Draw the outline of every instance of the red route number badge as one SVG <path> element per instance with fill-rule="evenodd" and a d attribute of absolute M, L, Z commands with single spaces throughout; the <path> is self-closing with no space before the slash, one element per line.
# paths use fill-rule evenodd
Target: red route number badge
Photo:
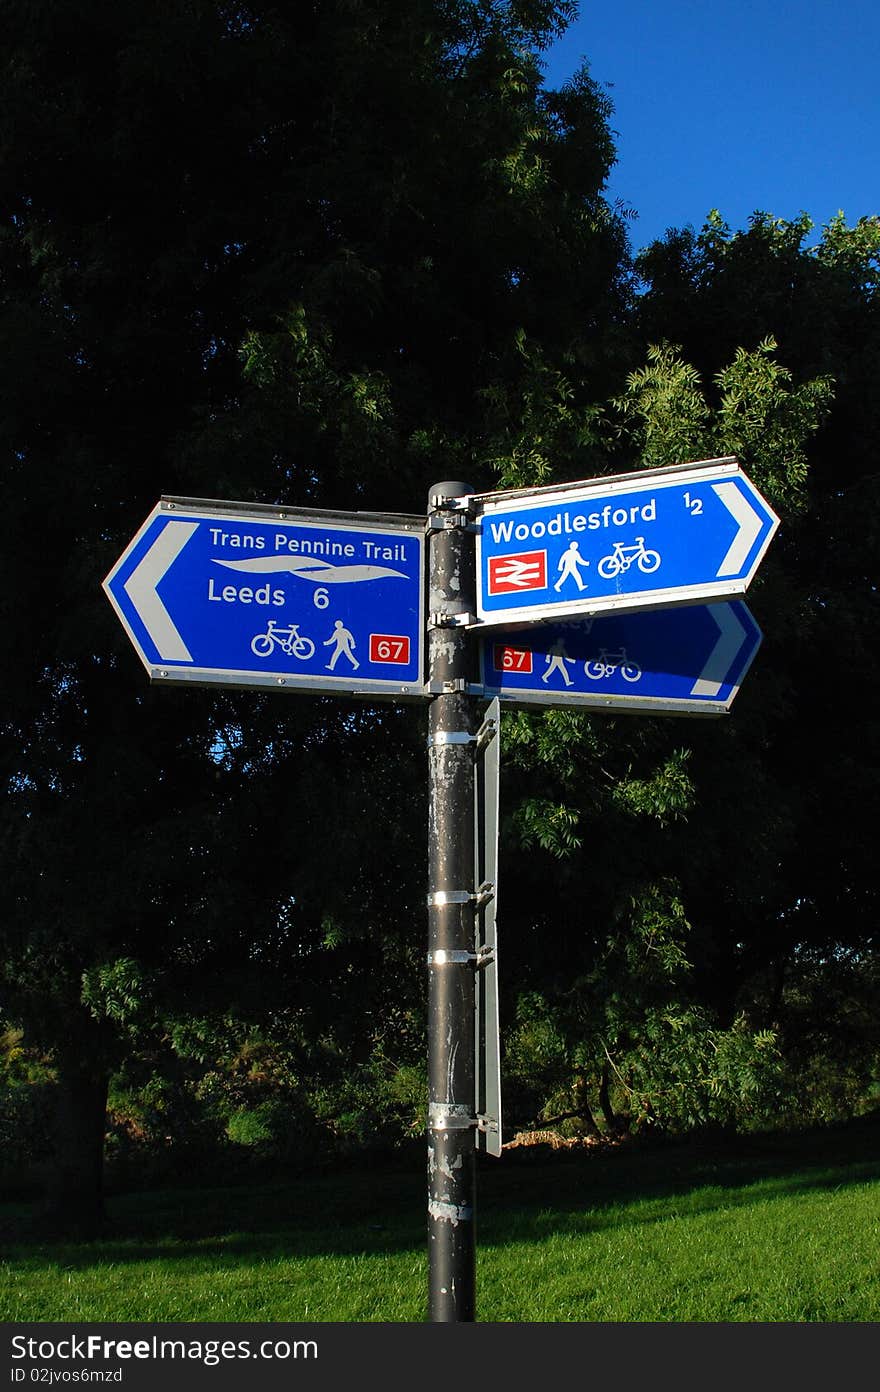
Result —
<path fill-rule="evenodd" d="M 369 660 L 373 663 L 382 663 L 405 665 L 410 661 L 410 638 L 406 636 L 381 634 L 369 634 Z"/>
<path fill-rule="evenodd" d="M 508 645 L 498 644 L 493 646 L 493 666 L 496 671 L 508 671 L 531 674 L 533 670 L 533 654 L 531 650 L 514 648 Z"/>

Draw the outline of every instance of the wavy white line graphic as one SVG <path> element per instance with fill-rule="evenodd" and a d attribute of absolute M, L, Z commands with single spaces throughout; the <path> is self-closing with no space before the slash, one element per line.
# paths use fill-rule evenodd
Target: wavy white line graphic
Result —
<path fill-rule="evenodd" d="M 312 557 L 296 556 L 253 557 L 245 560 L 230 561 L 215 558 L 214 563 L 229 569 L 254 573 L 274 573 L 286 571 L 297 577 L 322 584 L 355 583 L 391 577 L 407 579 L 406 573 L 382 566 L 367 564 L 336 566 Z"/>

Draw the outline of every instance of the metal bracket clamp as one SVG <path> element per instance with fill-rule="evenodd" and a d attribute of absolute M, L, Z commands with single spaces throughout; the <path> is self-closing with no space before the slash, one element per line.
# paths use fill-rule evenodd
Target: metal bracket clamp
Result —
<path fill-rule="evenodd" d="M 465 510 L 445 511 L 445 515 L 432 514 L 427 519 L 425 529 L 426 533 L 442 530 L 464 530 L 475 533 L 478 529 L 477 525 L 472 521 Z M 451 500 L 455 503 L 460 500 Z"/>
<path fill-rule="evenodd" d="M 429 967 L 478 965 L 478 954 L 464 950 L 437 949 L 433 951 L 429 951 L 426 957 Z"/>
<path fill-rule="evenodd" d="M 476 953 L 465 950 L 438 949 L 427 953 L 427 963 L 429 967 L 458 966 L 473 966 L 477 971 L 485 969 L 495 961 L 495 947 L 490 945 L 483 945 Z"/>
<path fill-rule="evenodd" d="M 476 738 L 478 750 L 482 750 L 486 746 L 495 738 L 498 733 L 499 727 L 499 722 L 496 718 L 488 717 L 483 723 L 477 733 Z"/>
<path fill-rule="evenodd" d="M 488 1132 L 495 1133 L 499 1132 L 499 1124 L 496 1118 L 481 1114 L 476 1117 L 476 1125 L 478 1130 L 484 1133 Z"/>
<path fill-rule="evenodd" d="M 474 899 L 478 908 L 481 908 L 495 898 L 495 885 L 487 881 L 481 884 L 475 894 Z"/>
<path fill-rule="evenodd" d="M 476 897 L 472 891 L 464 890 L 439 890 L 428 894 L 427 903 L 429 907 L 443 907 L 451 905 L 461 905 L 468 904 L 474 901 Z"/>
<path fill-rule="evenodd" d="M 428 1112 L 428 1122 L 430 1130 L 439 1131 L 450 1131 L 471 1129 L 478 1125 L 478 1120 L 470 1107 L 465 1104 L 429 1103 Z"/>
<path fill-rule="evenodd" d="M 426 684 L 426 691 L 431 695 L 441 695 L 467 692 L 469 688 L 466 679 L 462 678 L 458 678 L 446 681 L 433 681 Z"/>
<path fill-rule="evenodd" d="M 442 730 L 433 732 L 427 739 L 428 748 L 449 745 L 463 745 L 476 743 L 478 736 L 464 731 L 453 731 Z"/>
<path fill-rule="evenodd" d="M 449 496 L 441 494 L 432 494 L 430 499 L 431 511 L 428 515 L 428 525 L 430 525 L 432 514 L 438 512 L 458 513 L 467 516 L 471 512 L 473 505 L 473 495 L 468 494 L 456 496 Z"/>
<path fill-rule="evenodd" d="M 475 616 L 468 612 L 448 613 L 437 611 L 428 615 L 428 628 L 450 628 L 469 627 L 476 622 Z"/>
<path fill-rule="evenodd" d="M 451 905 L 461 905 L 473 903 L 479 908 L 489 902 L 495 896 L 495 885 L 489 882 L 483 882 L 476 891 L 454 889 L 433 891 L 427 895 L 427 903 L 429 907 L 445 907 Z"/>

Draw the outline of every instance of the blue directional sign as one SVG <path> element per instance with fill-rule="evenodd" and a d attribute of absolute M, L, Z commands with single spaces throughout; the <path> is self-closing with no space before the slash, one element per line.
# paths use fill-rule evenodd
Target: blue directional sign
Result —
<path fill-rule="evenodd" d="M 105 580 L 104 588 L 151 678 L 159 681 L 394 696 L 399 699 L 424 697 L 423 518 L 372 514 L 347 514 L 162 498 Z"/>
<path fill-rule="evenodd" d="M 506 624 L 577 614 L 596 614 L 618 610 L 654 609 L 715 599 L 731 599 L 744 594 L 779 524 L 778 518 L 732 457 L 542 489 L 474 496 L 470 501 L 477 511 L 477 623 Z"/>
<path fill-rule="evenodd" d="M 734 601 L 556 622 L 481 634 L 481 671 L 483 695 L 497 695 L 505 704 L 589 708 L 613 712 L 719 715 L 728 711 L 761 640 L 761 633 L 744 602 Z"/>

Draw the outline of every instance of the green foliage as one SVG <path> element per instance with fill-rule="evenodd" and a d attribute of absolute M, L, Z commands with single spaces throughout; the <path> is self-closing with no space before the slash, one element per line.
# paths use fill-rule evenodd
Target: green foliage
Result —
<path fill-rule="evenodd" d="M 687 771 L 690 750 L 679 749 L 672 752 L 661 767 L 656 768 L 649 778 L 627 778 L 620 781 L 613 790 L 613 799 L 634 816 L 651 816 L 662 826 L 685 817 L 694 800 L 694 788 Z"/>
<path fill-rule="evenodd" d="M 735 454 L 759 487 L 780 506 L 789 510 L 806 505 L 804 487 L 807 476 L 807 443 L 828 415 L 833 397 L 833 383 L 829 374 L 792 387 L 793 374 L 775 361 L 776 341 L 768 337 L 751 353 L 739 348 L 732 363 L 715 378 L 720 392 L 719 416 L 713 445 L 719 454 Z"/>
<path fill-rule="evenodd" d="M 536 1078 L 542 1075 L 542 1085 L 555 1087 L 564 1080 L 569 1070 L 568 1046 L 558 1007 L 554 1008 L 539 992 L 530 992 L 519 995 L 515 1026 L 510 1034 L 507 1050 L 507 1063 L 515 1073 Z"/>
<path fill-rule="evenodd" d="M 719 1029 L 701 1007 L 674 1006 L 646 1011 L 636 1043 L 613 1054 L 616 1078 L 628 1101 L 628 1110 L 639 1121 L 677 1132 L 712 1124 L 748 1129 L 750 1125 L 762 1124 L 778 1099 L 782 1075 L 776 1035 L 771 1029 L 753 1030 L 743 1016 L 738 1016 L 727 1029 Z"/>
<path fill-rule="evenodd" d="M 571 364 L 555 365 L 548 361 L 546 350 L 538 343 L 528 340 L 524 329 L 519 328 L 514 336 L 519 376 L 515 398 L 510 397 L 510 383 L 497 381 L 485 389 L 483 396 L 492 414 L 496 435 L 492 442 L 495 452 L 488 452 L 482 462 L 497 479 L 497 488 L 508 489 L 538 486 L 549 483 L 572 467 L 566 463 L 597 452 L 601 445 L 600 406 L 586 399 Z"/>
<path fill-rule="evenodd" d="M 324 1084 L 312 1087 L 312 1103 L 317 1121 L 332 1138 L 332 1154 L 343 1155 L 394 1148 L 423 1135 L 427 1119 L 427 1080 L 424 1059 L 414 1057 L 411 1062 L 398 1062 L 389 1057 L 380 1043 L 375 1043 L 366 1062 Z"/>
<path fill-rule="evenodd" d="M 719 389 L 718 448 L 734 451 L 782 513 L 782 526 L 754 587 L 756 612 L 766 640 L 722 737 L 696 731 L 690 773 L 696 788 L 701 852 L 679 867 L 693 935 L 690 948 L 700 989 L 722 1004 L 729 1019 L 740 1010 L 777 1032 L 788 1079 L 774 1114 L 787 1122 L 840 1119 L 869 1100 L 876 1071 L 876 1036 L 860 1000 L 872 991 L 876 893 L 875 852 L 867 829 L 875 819 L 879 741 L 874 697 L 842 709 L 841 672 L 857 670 L 862 692 L 878 690 L 878 615 L 871 557 L 876 554 L 878 509 L 876 452 L 880 423 L 874 386 L 880 366 L 880 303 L 877 296 L 880 224 L 874 215 L 849 226 L 840 214 L 815 239 L 806 216 L 787 222 L 762 212 L 738 233 L 712 215 L 700 233 L 675 233 L 643 254 L 639 268 L 646 286 L 637 313 L 648 341 L 664 336 L 682 344 L 681 355 Z M 726 871 L 733 845 L 736 859 L 750 867 L 747 881 Z"/>
<path fill-rule="evenodd" d="M 576 831 L 578 820 L 577 812 L 563 805 L 553 803 L 546 799 L 527 799 L 518 808 L 515 817 L 515 823 L 524 850 L 538 846 L 560 858 L 566 856 L 581 845 L 581 840 Z"/>
<path fill-rule="evenodd" d="M 752 1028 L 742 1015 L 722 1029 L 704 1007 L 672 999 L 640 1011 L 613 999 L 578 1017 L 590 1033 L 573 1035 L 571 1004 L 555 1006 L 534 991 L 518 997 L 516 1021 L 508 1033 L 505 1054 L 505 1076 L 518 1126 L 545 1125 L 561 1117 L 563 1133 L 572 1131 L 571 1118 L 583 1121 L 585 1099 L 594 1113 L 602 1103 L 606 1129 L 612 1121 L 608 1101 L 601 1102 L 600 1082 L 613 1103 L 615 1122 L 634 1132 L 645 1126 L 675 1134 L 711 1125 L 747 1130 L 766 1125 L 789 1094 L 790 1083 L 774 1030 Z M 656 954 L 661 973 L 673 980 L 685 962 L 681 953 L 663 943 L 644 926 L 642 936 L 643 950 Z"/>
<path fill-rule="evenodd" d="M 536 765 L 550 767 L 563 784 L 570 783 L 583 768 L 585 760 L 590 756 L 596 757 L 603 746 L 598 728 L 584 712 L 560 709 L 548 711 L 540 717 L 529 713 L 503 714 L 503 744 L 506 764 L 529 769 Z"/>
<path fill-rule="evenodd" d="M 235 1110 L 228 1117 L 226 1123 L 226 1133 L 230 1140 L 235 1144 L 247 1147 L 261 1147 L 275 1143 L 293 1121 L 293 1117 L 275 1101 L 264 1101 L 251 1108 L 242 1107 Z"/>
<path fill-rule="evenodd" d="M 695 368 L 682 361 L 677 347 L 668 343 L 649 346 L 646 366 L 628 376 L 626 393 L 612 401 L 612 406 L 619 413 L 622 425 L 628 426 L 638 445 L 641 464 L 647 468 L 665 466 L 707 456 L 709 409 L 702 392 L 699 374 Z"/>
<path fill-rule="evenodd" d="M 0 1161 L 0 1187 L 9 1194 L 21 1189 L 29 1189 L 45 1168 L 51 1152 L 53 1074 L 47 1060 L 25 1045 L 23 1030 L 10 1026 L 0 1029 Z"/>
<path fill-rule="evenodd" d="M 876 1008 L 880 970 L 876 952 L 870 948 L 856 951 L 839 944 L 833 951 L 803 946 L 786 961 L 780 984 L 777 978 L 778 1010 L 783 1029 L 786 1082 L 784 1098 L 777 1119 L 777 1125 L 829 1125 L 876 1110 L 880 1077 L 880 1027 Z"/>
<path fill-rule="evenodd" d="M 665 343 L 648 348 L 648 365 L 628 376 L 626 393 L 611 402 L 629 439 L 637 446 L 642 467 L 660 467 L 698 459 L 735 455 L 758 486 L 780 506 L 804 506 L 803 489 L 807 471 L 806 447 L 828 413 L 833 395 L 832 379 L 827 374 L 793 387 L 793 374 L 775 360 L 776 341 L 768 336 L 752 352 L 738 347 L 732 362 L 716 375 L 717 403 L 714 419 L 696 368 L 682 360 L 680 346 Z"/>
<path fill-rule="evenodd" d="M 880 215 L 863 216 L 851 227 L 847 225 L 844 214 L 840 210 L 824 229 L 821 241 L 814 251 L 818 263 L 846 272 L 852 278 L 856 289 L 861 295 L 874 296 L 880 288 Z"/>
<path fill-rule="evenodd" d="M 291 1011 L 266 1015 L 259 1021 L 233 1013 L 165 1019 L 163 1036 L 149 1049 L 134 1050 L 110 1081 L 108 1154 L 113 1174 L 123 1183 L 166 1174 L 182 1164 L 201 1164 L 209 1155 L 218 1170 L 231 1176 L 265 1164 L 297 1168 L 324 1165 L 356 1152 L 394 1148 L 423 1133 L 426 1115 L 425 1045 L 423 1024 L 416 1012 L 390 1006 L 380 1026 L 366 1019 L 372 1037 L 354 1048 L 347 1036 L 353 1019 L 343 1017 L 321 1032 L 305 1012 Z"/>
<path fill-rule="evenodd" d="M 690 929 L 680 895 L 680 886 L 667 880 L 646 885 L 631 897 L 627 922 L 628 929 L 620 945 L 633 972 L 660 978 L 673 985 L 689 974 L 691 966 L 686 954 L 685 945 Z M 608 945 L 610 954 L 618 950 L 618 942 L 611 938 Z"/>
<path fill-rule="evenodd" d="M 150 1019 L 152 1010 L 150 982 L 140 963 L 129 957 L 91 967 L 82 974 L 82 1000 L 95 1020 L 112 1021 L 134 1037 Z"/>
<path fill-rule="evenodd" d="M 0 1029 L 0 1077 L 5 1084 L 25 1085 L 32 1084 L 39 1085 L 52 1079 L 51 1066 L 46 1058 L 27 1046 L 22 1029 L 7 1025 Z"/>
<path fill-rule="evenodd" d="M 564 712 L 507 718 L 504 750 L 519 771 L 509 825 L 525 849 L 549 852 L 567 873 L 543 869 L 544 884 L 554 876 L 560 908 L 554 918 L 538 891 L 542 871 L 530 878 L 536 920 L 547 930 L 563 928 L 570 985 L 565 989 L 538 965 L 535 980 L 547 1002 L 565 1000 L 558 1018 L 568 1080 L 554 1083 L 536 1114 L 577 1108 L 577 1078 L 595 1110 L 605 1077 L 603 1111 L 676 1129 L 709 1121 L 751 1126 L 789 1107 L 795 1091 L 785 1079 L 781 1052 L 792 1047 L 773 1013 L 758 1005 L 749 987 L 753 960 L 761 961 L 774 906 L 786 903 L 778 866 L 805 808 L 789 785 L 793 763 L 775 770 L 774 743 L 786 708 L 771 669 L 750 708 L 743 697 L 729 725 L 690 731 L 687 742 L 660 722 L 605 722 Z M 801 377 L 779 360 L 776 337 L 768 332 L 752 347 L 739 344 L 707 374 L 669 340 L 648 347 L 646 366 L 630 373 L 624 392 L 611 398 L 604 430 L 629 467 L 656 467 L 734 453 L 792 530 L 811 509 L 807 462 L 835 409 L 835 388 L 828 370 Z M 684 234 L 669 237 L 666 253 L 688 269 L 692 298 L 697 304 L 743 246 L 719 218 L 712 216 L 697 246 Z M 762 576 L 776 641 L 791 645 L 798 580 L 771 551 Z M 808 226 L 756 216 L 748 238 L 788 267 L 797 265 Z M 647 319 L 662 292 L 675 304 L 655 253 L 640 265 L 655 278 L 638 310 Z M 746 881 L 729 883 L 732 845 L 752 872 Z M 525 772 L 540 772 L 544 795 L 538 800 L 526 791 Z"/>
<path fill-rule="evenodd" d="M 285 312 L 276 331 L 247 330 L 239 350 L 244 380 L 259 392 L 284 401 L 289 428 L 324 452 L 332 449 L 336 467 L 345 473 L 356 471 L 359 460 L 397 449 L 390 384 L 384 373 L 360 367 L 340 369 L 332 328 L 319 309 L 308 310 L 300 303 Z"/>
<path fill-rule="evenodd" d="M 638 1130 L 645 1125 L 673 1133 L 712 1124 L 748 1129 L 766 1123 L 790 1094 L 776 1030 L 752 1025 L 741 1012 L 726 1028 L 694 995 L 695 977 L 687 946 L 692 933 L 678 885 L 668 880 L 647 884 L 622 907 L 591 968 L 554 998 L 535 990 L 518 993 L 515 1024 L 505 1034 L 505 1077 L 510 1096 L 506 1105 L 514 1127 L 535 1126 L 561 1118 L 564 1133 L 586 1120 L 592 1125 L 601 1109 L 604 1130 Z"/>

